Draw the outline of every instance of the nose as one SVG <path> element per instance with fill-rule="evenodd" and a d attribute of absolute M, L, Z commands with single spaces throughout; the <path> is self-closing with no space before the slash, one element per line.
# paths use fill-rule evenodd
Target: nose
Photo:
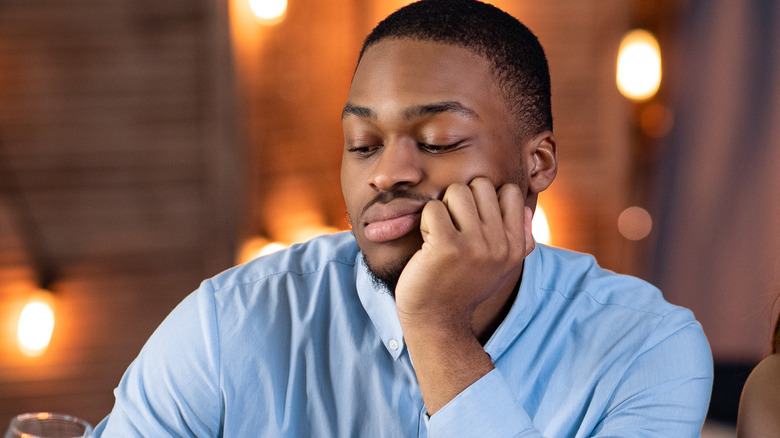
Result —
<path fill-rule="evenodd" d="M 373 188 L 382 191 L 390 191 L 398 189 L 404 186 L 412 186 L 417 184 L 422 180 L 423 176 L 419 154 L 418 146 L 412 141 L 389 141 L 383 146 L 377 159 L 370 177 L 370 183 Z"/>

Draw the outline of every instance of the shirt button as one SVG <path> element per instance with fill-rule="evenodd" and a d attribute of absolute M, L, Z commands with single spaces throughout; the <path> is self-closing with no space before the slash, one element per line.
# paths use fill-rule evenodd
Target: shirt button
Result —
<path fill-rule="evenodd" d="M 399 342 L 395 339 L 391 339 L 389 342 L 389 348 L 393 350 L 397 350 L 399 347 Z"/>

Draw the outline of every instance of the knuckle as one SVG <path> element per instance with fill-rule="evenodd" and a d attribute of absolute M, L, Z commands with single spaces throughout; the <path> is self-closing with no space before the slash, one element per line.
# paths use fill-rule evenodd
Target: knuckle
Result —
<path fill-rule="evenodd" d="M 453 183 L 447 187 L 444 194 L 442 199 L 445 203 L 449 201 L 452 197 L 458 198 L 463 196 L 469 189 L 465 184 L 461 183 Z"/>
<path fill-rule="evenodd" d="M 451 185 L 449 190 L 456 194 L 462 194 L 468 191 L 469 190 L 467 185 L 462 183 L 455 183 Z"/>
<path fill-rule="evenodd" d="M 469 186 L 473 187 L 480 186 L 484 186 L 488 185 L 492 187 L 492 182 L 486 177 L 484 177 L 480 176 L 473 179 L 469 184 Z"/>
<path fill-rule="evenodd" d="M 517 184 L 510 183 L 502 185 L 499 189 L 498 194 L 499 199 L 503 199 L 522 198 L 522 192 L 520 188 Z"/>

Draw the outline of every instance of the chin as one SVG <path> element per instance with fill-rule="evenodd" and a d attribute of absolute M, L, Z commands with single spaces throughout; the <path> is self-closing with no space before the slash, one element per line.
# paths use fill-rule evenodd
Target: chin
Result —
<path fill-rule="evenodd" d="M 404 268 L 411 258 L 411 255 L 395 260 L 391 263 L 380 266 L 372 266 L 371 261 L 364 255 L 364 261 L 367 266 L 370 273 L 375 284 L 384 288 L 390 295 L 394 297 L 397 284 Z"/>
<path fill-rule="evenodd" d="M 402 272 L 406 265 L 412 257 L 422 247 L 422 240 L 420 235 L 410 234 L 391 242 L 379 243 L 357 241 L 366 264 L 376 283 L 385 287 L 391 295 L 394 295 L 395 288 Z"/>

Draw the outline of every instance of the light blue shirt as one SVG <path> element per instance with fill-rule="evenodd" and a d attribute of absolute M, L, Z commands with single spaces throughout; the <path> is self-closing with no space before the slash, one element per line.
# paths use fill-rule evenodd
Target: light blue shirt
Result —
<path fill-rule="evenodd" d="M 351 233 L 322 237 L 232 269 L 207 280 L 166 318 L 128 369 L 115 392 L 116 402 L 112 412 L 97 428 L 97 436 L 298 437 L 676 437 L 697 437 L 707 410 L 712 380 L 712 358 L 705 336 L 690 311 L 666 303 L 657 289 L 640 280 L 602 270 L 590 256 L 539 245 L 527 258 L 519 292 L 510 312 L 484 347 L 497 367 L 428 418 L 391 295 L 373 285 Z"/>

